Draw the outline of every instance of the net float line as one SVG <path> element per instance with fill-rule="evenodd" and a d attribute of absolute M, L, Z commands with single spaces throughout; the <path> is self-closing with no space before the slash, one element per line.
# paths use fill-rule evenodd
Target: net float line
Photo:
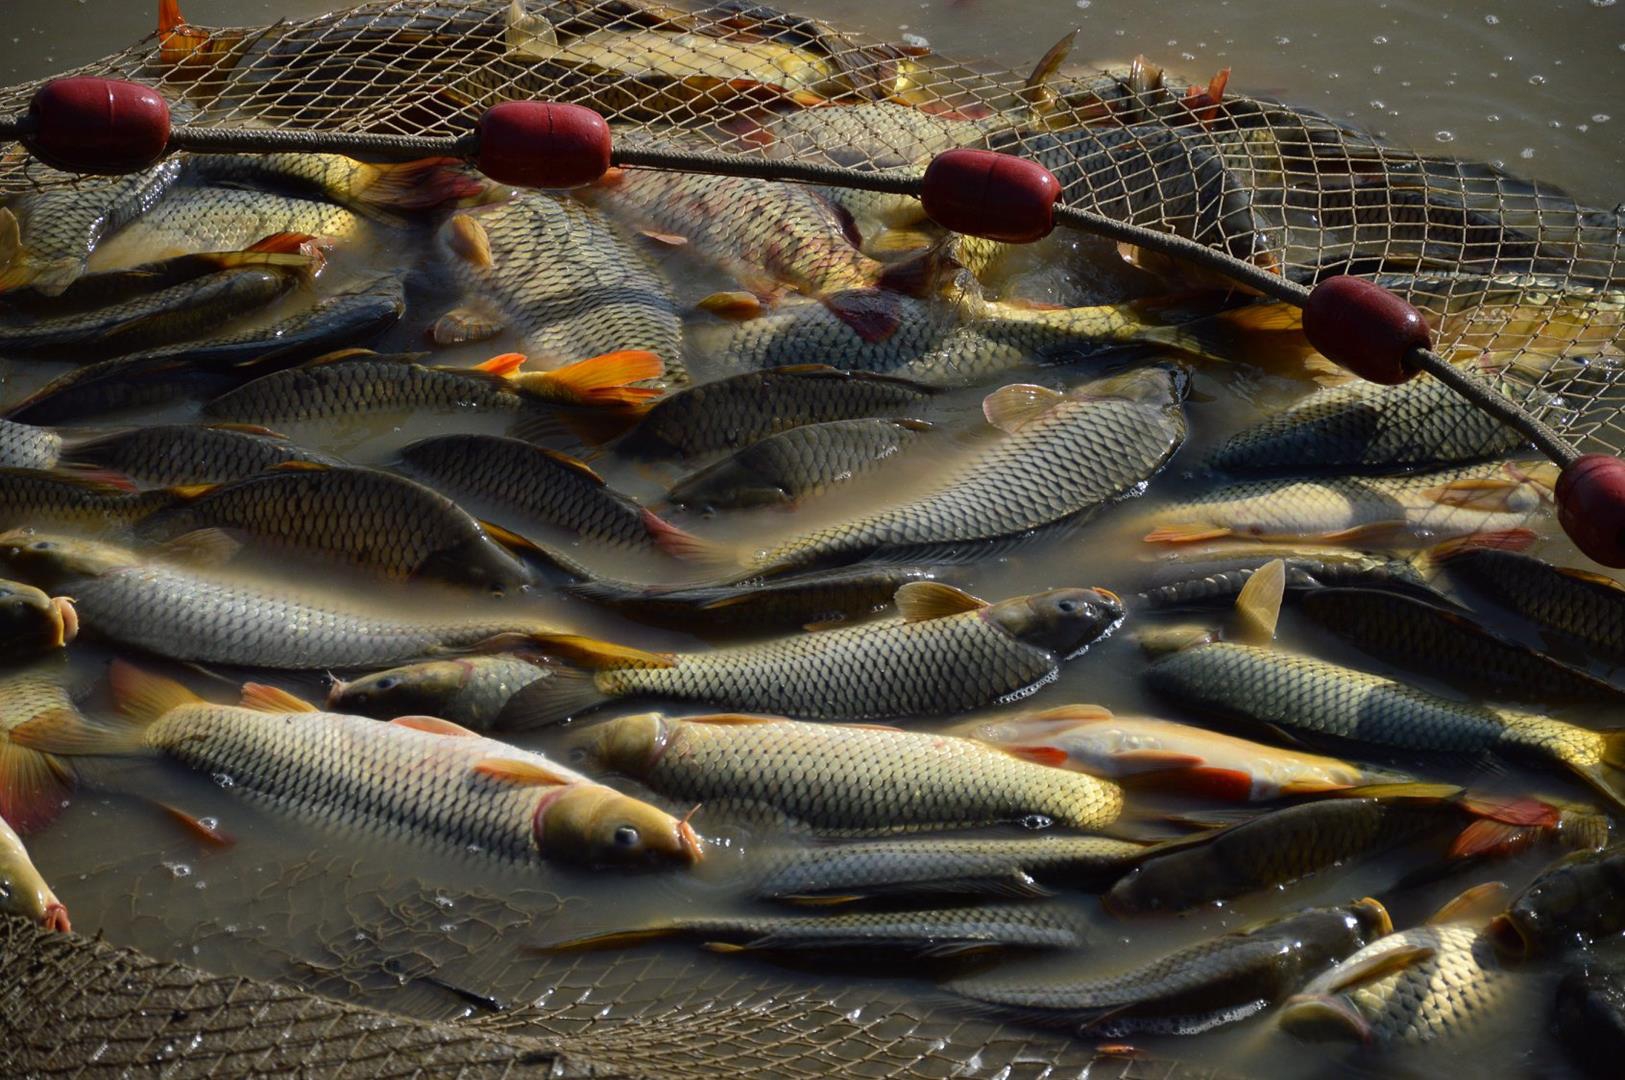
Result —
<path fill-rule="evenodd" d="M 142 170 L 174 152 L 219 153 L 309 152 L 402 160 L 441 155 L 467 160 L 493 181 L 520 186 L 568 190 L 595 182 L 611 167 L 666 169 L 774 181 L 831 185 L 915 197 L 932 220 L 947 230 L 1007 243 L 1031 243 L 1049 234 L 1057 224 L 1157 252 L 1229 278 L 1248 289 L 1303 310 L 1303 332 L 1316 351 L 1365 380 L 1395 386 L 1425 371 L 1477 408 L 1516 431 L 1563 470 L 1554 493 L 1563 530 L 1588 558 L 1609 567 L 1625 567 L 1625 462 L 1608 454 L 1582 454 L 1556 431 L 1473 373 L 1456 367 L 1432 348 L 1432 333 L 1421 313 L 1404 299 L 1366 279 L 1340 274 L 1307 287 L 1200 242 L 1060 204 L 1060 182 L 1037 162 L 992 151 L 959 147 L 937 154 L 919 177 L 822 164 L 748 158 L 717 153 L 616 147 L 606 119 L 582 105 L 539 101 L 507 101 L 486 109 L 474 131 L 453 137 L 260 129 L 227 129 L 173 124 L 163 95 L 137 82 L 82 76 L 49 81 L 36 92 L 26 114 L 0 122 L 0 139 L 18 139 L 44 163 L 67 172 L 112 176 Z"/>

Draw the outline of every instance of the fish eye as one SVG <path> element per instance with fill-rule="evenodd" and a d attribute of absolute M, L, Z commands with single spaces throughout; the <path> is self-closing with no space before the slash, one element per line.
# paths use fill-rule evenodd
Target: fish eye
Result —
<path fill-rule="evenodd" d="M 628 849 L 636 847 L 640 840 L 639 831 L 632 825 L 621 825 L 616 828 L 613 837 L 613 841 L 616 846 L 623 849 Z"/>
<path fill-rule="evenodd" d="M 45 551 L 54 549 L 57 545 L 54 541 L 46 540 L 37 540 L 29 545 L 31 550 L 40 551 Z"/>
<path fill-rule="evenodd" d="M 1056 606 L 1059 611 L 1065 614 L 1070 614 L 1077 610 L 1078 606 L 1077 601 L 1070 599 L 1063 599 L 1058 602 Z"/>
<path fill-rule="evenodd" d="M 1027 815 L 1020 819 L 1019 823 L 1023 828 L 1036 831 L 1049 828 L 1053 823 L 1052 819 L 1046 815 L 1036 813 Z"/>
<path fill-rule="evenodd" d="M 376 684 L 377 690 L 386 691 L 392 689 L 400 682 L 397 676 L 388 676 L 379 680 Z"/>

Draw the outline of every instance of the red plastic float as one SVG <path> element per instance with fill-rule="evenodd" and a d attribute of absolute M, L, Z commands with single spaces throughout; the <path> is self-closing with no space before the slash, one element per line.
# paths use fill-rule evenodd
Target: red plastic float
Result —
<path fill-rule="evenodd" d="M 1391 386 L 1406 382 L 1419 372 L 1405 360 L 1411 349 L 1431 346 L 1431 332 L 1421 312 L 1397 295 L 1365 279 L 1349 276 L 1335 276 L 1321 281 L 1312 290 L 1302 316 L 1303 331 L 1316 351 L 1368 381 Z"/>
<path fill-rule="evenodd" d="M 1597 563 L 1614 568 L 1625 567 L 1625 462 L 1606 454 L 1588 454 L 1580 457 L 1563 470 L 1555 489 L 1559 519 L 1565 531 L 1582 552 Z"/>
<path fill-rule="evenodd" d="M 1059 183 L 1050 171 L 1030 160 L 986 150 L 962 148 L 946 151 L 934 157 L 925 171 L 920 197 L 925 212 L 937 224 L 952 231 L 1008 243 L 1031 243 L 1049 234 L 1054 228 L 1054 206 L 1062 191 Z"/>
<path fill-rule="evenodd" d="M 483 114 L 479 126 L 479 146 L 476 163 L 481 172 L 500 183 L 537 188 L 567 189 L 585 186 L 601 178 L 611 165 L 612 135 L 603 116 L 586 107 L 568 104 L 514 101 L 494 105 Z"/>
<path fill-rule="evenodd" d="M 162 95 L 138 83 L 92 77 L 73 77 L 49 81 L 34 94 L 28 115 L 32 130 L 21 139 L 34 155 L 53 167 L 71 172 L 110 175 L 135 172 L 153 165 L 165 155 L 170 133 L 170 111 Z"/>

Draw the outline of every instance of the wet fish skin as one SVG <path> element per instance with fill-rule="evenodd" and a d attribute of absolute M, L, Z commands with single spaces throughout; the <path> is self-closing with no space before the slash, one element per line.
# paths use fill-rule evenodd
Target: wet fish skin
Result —
<path fill-rule="evenodd" d="M 1572 964 L 1559 983 L 1553 1012 L 1554 1032 L 1571 1059 L 1582 1067 L 1588 1077 L 1605 1078 L 1612 1076 L 1625 1050 L 1625 974 L 1618 965 L 1593 960 Z"/>
<path fill-rule="evenodd" d="M 402 209 L 421 210 L 480 193 L 484 186 L 475 178 L 457 171 L 462 162 L 454 158 L 430 158 L 391 164 L 370 164 L 337 154 L 282 152 L 261 154 L 191 154 L 185 158 L 187 177 L 212 184 L 264 187 L 305 198 L 327 199 L 363 214 L 378 216 Z"/>
<path fill-rule="evenodd" d="M 1579 851 L 1566 856 L 1540 873 L 1510 904 L 1506 912 L 1493 919 L 1490 929 L 1499 947 L 1508 954 L 1519 958 L 1542 956 L 1606 941 L 1625 929 L 1625 912 L 1617 900 L 1625 888 L 1625 845 L 1618 844 L 1596 851 Z"/>
<path fill-rule="evenodd" d="M 518 690 L 550 675 L 552 668 L 538 658 L 508 654 L 493 654 L 430 660 L 364 675 L 350 681 L 335 680 L 330 687 L 327 708 L 385 719 L 405 715 L 432 715 L 481 731 L 498 728 L 505 705 Z"/>
<path fill-rule="evenodd" d="M 57 464 L 62 452 L 62 436 L 47 428 L 0 419 L 0 468 L 50 469 Z"/>
<path fill-rule="evenodd" d="M 1145 845 L 1103 837 L 1057 836 L 980 838 L 929 837 L 776 848 L 754 856 L 751 861 L 751 887 L 759 898 L 827 902 L 829 898 L 910 895 L 1040 895 L 1047 892 L 1039 882 L 1086 886 L 1101 886 L 1127 870 L 1141 856 Z"/>
<path fill-rule="evenodd" d="M 1154 610 L 1197 609 L 1232 606 L 1245 583 L 1256 569 L 1279 556 L 1285 561 L 1287 593 L 1298 598 L 1322 587 L 1354 587 L 1384 590 L 1445 604 L 1448 600 L 1429 585 L 1412 560 L 1359 552 L 1330 549 L 1321 552 L 1247 554 L 1170 560 L 1153 570 L 1135 597 L 1138 605 Z"/>
<path fill-rule="evenodd" d="M 1183 379 L 1171 369 L 1156 368 L 1084 385 L 1065 395 L 1033 386 L 1008 386 L 987 397 L 983 410 L 992 418 L 1003 401 L 1016 401 L 1024 411 L 1015 419 L 1001 418 L 1002 431 L 943 471 L 931 490 L 911 500 L 783 541 L 751 557 L 754 567 L 771 573 L 851 561 L 880 552 L 917 554 L 1020 539 L 1044 528 L 1084 522 L 1108 503 L 1129 494 L 1158 472 L 1183 442 L 1186 426 L 1181 404 Z"/>
<path fill-rule="evenodd" d="M 26 917 L 42 928 L 65 933 L 71 931 L 71 923 L 66 909 L 34 866 L 22 841 L 4 818 L 0 816 L 0 912 Z"/>
<path fill-rule="evenodd" d="M 1144 964 L 1111 974 L 1021 979 L 992 974 L 949 983 L 947 989 L 971 1000 L 1028 1021 L 1120 1035 L 1145 1030 L 1185 1034 L 1204 1031 L 1255 1012 L 1286 997 L 1314 975 L 1393 930 L 1387 913 L 1377 901 L 1368 899 L 1335 907 L 1308 908 L 1178 949 Z"/>
<path fill-rule="evenodd" d="M 1583 702 L 1619 703 L 1625 692 L 1579 669 L 1568 666 L 1492 632 L 1455 611 L 1394 594 L 1362 589 L 1318 589 L 1305 594 L 1298 603 L 1310 619 L 1377 659 L 1488 693 L 1496 697 L 1536 703 Z"/>
<path fill-rule="evenodd" d="M 27 469 L 0 469 L 0 530 L 25 526 L 65 525 L 101 533 L 123 530 L 174 500 L 165 492 L 133 492 L 103 481 L 84 478 L 68 472 Z"/>
<path fill-rule="evenodd" d="M 1551 631 L 1611 659 L 1625 658 L 1625 588 L 1610 578 L 1590 571 L 1559 567 L 1532 556 L 1465 544 L 1433 555 L 1452 581 L 1467 584 L 1501 605 Z"/>
<path fill-rule="evenodd" d="M 655 403 L 641 421 L 617 446 L 618 451 L 642 457 L 696 456 L 714 451 L 736 449 L 801 425 L 851 419 L 896 416 L 916 416 L 928 409 L 938 390 L 906 380 L 838 369 L 820 364 L 803 364 L 744 373 L 679 390 Z"/>
<path fill-rule="evenodd" d="M 657 713 L 608 720 L 582 734 L 583 749 L 601 765 L 638 778 L 671 799 L 701 801 L 711 808 L 768 814 L 780 821 L 809 828 L 822 835 L 871 836 L 949 828 L 968 828 L 1037 818 L 1063 828 L 1090 829 L 1112 823 L 1122 811 L 1122 792 L 1110 782 L 1026 762 L 971 740 L 873 727 L 822 724 L 765 717 L 668 718 Z"/>
<path fill-rule="evenodd" d="M 36 724 L 56 718 L 79 718 L 76 708 L 65 687 L 66 663 L 60 650 L 52 656 L 21 668 L 12 667 L 0 673 L 0 819 L 26 835 L 44 828 L 57 818 L 75 787 L 76 773 L 67 759 L 29 746 L 25 733 Z"/>
<path fill-rule="evenodd" d="M 909 582 L 936 579 L 938 571 L 928 567 L 884 564 L 858 564 L 831 570 L 745 582 L 737 585 L 651 586 L 599 578 L 565 585 L 565 593 L 644 623 L 705 633 L 756 635 L 769 630 L 785 630 L 857 620 L 889 607 L 898 588 Z"/>
<path fill-rule="evenodd" d="M 51 597 L 41 590 L 18 582 L 0 580 L 0 655 L 9 663 L 65 647 L 77 634 L 77 615 L 70 599 L 63 597 Z"/>
<path fill-rule="evenodd" d="M 1064 588 L 990 603 L 950 590 L 965 601 L 951 613 L 913 620 L 889 620 L 696 653 L 675 654 L 670 667 L 608 666 L 594 672 L 570 672 L 526 690 L 512 705 L 536 724 L 547 724 L 601 706 L 616 698 L 648 696 L 703 703 L 726 709 L 793 715 L 808 719 L 860 722 L 952 714 L 1020 695 L 1054 677 L 1063 661 L 1113 629 L 1123 615 L 1117 598 L 1101 589 Z M 899 605 L 909 589 L 944 589 L 936 583 L 917 583 L 898 590 Z"/>
<path fill-rule="evenodd" d="M 928 425 L 918 420 L 855 419 L 800 426 L 758 441 L 719 462 L 677 481 L 667 495 L 672 504 L 726 509 L 788 503 L 819 494 L 830 487 L 867 472 L 909 447 Z"/>
<path fill-rule="evenodd" d="M 216 483 L 239 480 L 293 461 L 340 467 L 345 463 L 335 456 L 298 446 L 271 430 L 245 425 L 162 424 L 144 426 L 68 445 L 63 455 L 67 464 L 111 470 L 139 482 L 161 486 Z"/>
<path fill-rule="evenodd" d="M 95 262 L 100 270 L 135 266 L 155 260 L 194 253 L 241 250 L 267 236 L 284 233 L 303 234 L 343 243 L 359 241 L 369 235 L 372 225 L 354 212 L 328 202 L 304 199 L 264 191 L 225 187 L 177 187 L 155 206 L 98 247 Z"/>

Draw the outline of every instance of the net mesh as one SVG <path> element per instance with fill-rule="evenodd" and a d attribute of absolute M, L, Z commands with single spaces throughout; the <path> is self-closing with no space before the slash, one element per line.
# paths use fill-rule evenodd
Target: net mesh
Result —
<path fill-rule="evenodd" d="M 1055 63 L 1030 75 L 955 62 L 920 50 L 864 40 L 822 23 L 736 1 L 697 11 L 629 0 L 382 0 L 321 16 L 256 28 L 171 30 L 76 71 L 136 79 L 160 89 L 187 124 L 425 135 L 462 135 L 496 101 L 528 97 L 582 103 L 601 111 L 618 131 L 677 133 L 690 145 L 732 153 L 828 162 L 861 169 L 919 170 L 932 153 L 957 145 L 987 146 L 1039 159 L 1062 181 L 1066 203 L 1199 240 L 1304 282 L 1337 272 L 1376 276 L 1430 314 L 1440 328 L 1439 351 L 1505 373 L 1505 390 L 1588 451 L 1625 449 L 1617 396 L 1622 294 L 1607 288 L 1622 272 L 1620 213 L 1582 207 L 1562 191 L 1479 164 L 1398 149 L 1307 110 L 1183 83 L 1144 63 L 1127 70 L 1076 74 Z M 0 194 L 74 182 L 15 150 L 0 162 Z M 0 90 L 0 112 L 23 112 L 37 83 Z"/>

